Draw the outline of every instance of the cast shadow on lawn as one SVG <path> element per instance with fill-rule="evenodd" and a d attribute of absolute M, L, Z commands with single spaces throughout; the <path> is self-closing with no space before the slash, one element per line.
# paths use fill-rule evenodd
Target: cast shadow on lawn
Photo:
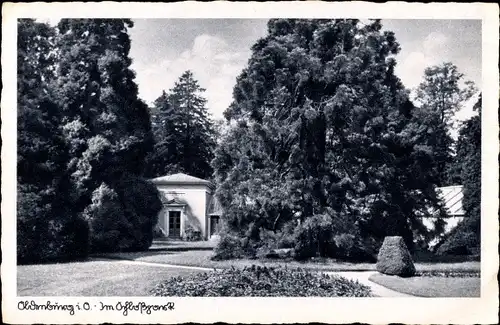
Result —
<path fill-rule="evenodd" d="M 101 253 L 92 254 L 90 257 L 94 259 L 98 258 L 124 260 L 122 259 L 130 260 L 134 260 L 146 257 L 162 256 L 169 255 L 173 255 L 177 254 L 182 251 L 177 250 L 155 249 L 146 251 L 128 252 Z"/>
<path fill-rule="evenodd" d="M 419 251 L 420 252 L 415 252 L 411 255 L 415 263 L 454 263 L 475 262 L 480 262 L 480 255 L 437 255 L 433 253 L 429 252 Z"/>

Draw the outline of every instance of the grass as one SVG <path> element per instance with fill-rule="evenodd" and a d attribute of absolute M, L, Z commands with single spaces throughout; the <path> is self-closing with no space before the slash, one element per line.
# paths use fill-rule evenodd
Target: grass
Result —
<path fill-rule="evenodd" d="M 400 292 L 422 297 L 480 297 L 480 277 L 475 277 L 458 278 L 452 277 L 421 277 L 419 276 L 407 278 L 403 278 L 381 274 L 375 274 L 369 277 L 369 280 L 390 289 Z"/>
<path fill-rule="evenodd" d="M 193 250 L 155 250 L 133 253 L 117 253 L 100 255 L 106 259 L 93 258 L 88 261 L 80 262 L 31 265 L 21 265 L 17 267 L 17 277 L 18 295 L 23 296 L 149 296 L 150 290 L 158 284 L 178 276 L 189 276 L 203 271 L 148 265 L 128 264 L 127 260 L 155 263 L 223 269 L 250 267 L 252 265 L 274 267 L 300 268 L 310 271 L 375 271 L 375 264 L 367 263 L 350 263 L 327 259 L 319 259 L 303 262 L 267 259 L 261 260 L 243 259 L 239 260 L 211 261 L 212 252 L 200 248 Z M 417 277 L 406 279 L 377 275 L 371 280 L 394 290 L 423 296 L 479 296 L 479 278 L 459 278 Z M 475 261 L 448 263 L 416 263 L 417 272 L 433 271 L 438 272 L 480 272 L 480 263 Z"/>
<path fill-rule="evenodd" d="M 33 265 L 22 265 L 17 267 L 17 291 L 19 296 L 149 296 L 151 289 L 161 282 L 168 278 L 187 275 L 199 272 L 199 271 L 174 268 L 157 267 L 149 265 L 133 265 L 117 261 L 103 260 L 81 262 Z"/>
<path fill-rule="evenodd" d="M 240 259 L 233 260 L 215 261 L 211 261 L 212 252 L 205 250 L 190 250 L 188 251 L 152 251 L 129 253 L 117 253 L 102 255 L 106 257 L 156 263 L 223 269 L 234 267 L 247 267 L 253 265 L 273 267 L 286 266 L 292 268 L 301 268 L 312 271 L 370 271 L 375 270 L 375 264 L 371 263 L 351 263 L 329 259 L 318 259 L 301 262 L 290 260 L 264 259 L 260 260 Z M 466 261 L 468 262 L 440 263 L 415 263 L 416 271 L 443 271 L 466 272 L 478 272 L 480 269 L 480 263 L 475 261 Z"/>
<path fill-rule="evenodd" d="M 422 271 L 451 272 L 480 272 L 480 261 L 466 261 L 462 262 L 444 263 L 445 262 L 437 263 L 415 263 L 415 265 L 417 272 Z"/>
<path fill-rule="evenodd" d="M 266 259 L 257 260 L 242 259 L 219 261 L 213 261 L 209 258 L 213 255 L 211 251 L 203 250 L 175 251 L 150 251 L 145 252 L 125 253 L 116 253 L 101 255 L 105 257 L 155 263 L 223 269 L 234 267 L 242 267 L 254 265 L 273 267 L 280 266 L 286 266 L 292 268 L 301 268 L 312 271 L 375 271 L 375 263 L 351 263 L 329 259 L 318 259 L 301 262 L 290 260 Z M 443 271 L 466 272 L 479 272 L 481 263 L 474 261 L 467 262 L 441 263 L 415 263 L 416 271 Z"/>
<path fill-rule="evenodd" d="M 194 250 L 192 249 L 199 250 L 211 250 L 215 247 L 216 243 L 215 241 L 192 241 L 194 242 L 177 240 L 161 239 L 154 240 L 150 250 L 164 250 L 177 251 Z"/>
<path fill-rule="evenodd" d="M 101 255 L 109 258 L 124 259 L 146 262 L 188 266 L 192 266 L 221 269 L 227 269 L 233 267 L 239 268 L 248 267 L 255 265 L 259 266 L 276 267 L 300 268 L 311 271 L 336 271 L 359 270 L 367 271 L 375 269 L 375 264 L 369 263 L 353 263 L 341 262 L 329 259 L 317 259 L 312 261 L 302 262 L 291 260 L 263 259 L 259 260 L 243 259 L 216 261 L 211 261 L 212 252 L 204 250 L 192 250 L 188 251 L 153 251 L 130 253 L 116 253 Z"/>

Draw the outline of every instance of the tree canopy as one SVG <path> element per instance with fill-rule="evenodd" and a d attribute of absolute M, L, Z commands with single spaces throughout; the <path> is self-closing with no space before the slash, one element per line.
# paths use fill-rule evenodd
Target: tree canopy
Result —
<path fill-rule="evenodd" d="M 161 96 L 156 99 L 153 109 L 155 113 L 153 117 L 154 131 L 156 141 L 153 153 L 148 160 L 149 175 L 154 177 L 181 172 L 205 179 L 210 179 L 212 175 L 212 169 L 210 163 L 213 157 L 213 152 L 215 145 L 215 126 L 206 106 L 206 100 L 203 96 L 204 89 L 199 85 L 192 72 L 188 70 L 182 74 L 168 94 L 164 90 Z"/>
<path fill-rule="evenodd" d="M 470 81 L 464 79 L 464 75 L 458 71 L 457 66 L 450 62 L 446 62 L 441 64 L 429 67 L 424 72 L 424 79 L 417 88 L 416 97 L 416 102 L 418 106 L 418 110 L 419 122 L 422 126 L 427 127 L 428 134 L 427 139 L 427 143 L 434 151 L 436 163 L 436 170 L 432 171 L 438 175 L 439 181 L 439 185 L 443 186 L 448 185 L 457 185 L 452 183 L 457 180 L 453 174 L 453 157 L 455 153 L 455 142 L 451 136 L 450 129 L 458 127 L 453 118 L 458 111 L 463 108 L 466 101 L 476 94 L 477 90 L 474 84 Z"/>
<path fill-rule="evenodd" d="M 395 73 L 400 46 L 393 32 L 383 30 L 381 20 L 370 20 L 367 24 L 355 19 L 270 19 L 266 34 L 251 47 L 251 57 L 234 84 L 232 104 L 224 112 L 224 124 L 211 119 L 202 87 L 190 70 L 184 72 L 170 90 L 162 92 L 151 108 L 140 99 L 130 56 L 132 19 L 62 19 L 55 28 L 28 18 L 18 22 L 18 261 L 28 262 L 85 256 L 88 251 L 125 251 L 146 249 L 152 242 L 153 229 L 162 206 L 156 187 L 143 178 L 181 172 L 215 181 L 218 198 L 223 208 L 223 237 L 217 251 L 224 255 L 253 254 L 265 247 L 293 248 L 297 259 L 318 255 L 354 259 L 371 259 L 386 236 L 402 236 L 408 248 L 423 247 L 443 230 L 443 220 L 438 217 L 433 230 L 423 226 L 422 218 L 446 214 L 436 194 L 436 187 L 459 182 L 464 184 L 464 208 L 469 218 L 457 228 L 439 248 L 443 251 L 453 251 L 453 241 L 465 241 L 468 247 L 479 243 L 481 152 L 481 97 L 475 107 L 479 114 L 462 124 L 457 142 L 452 139 L 453 116 L 477 90 L 451 62 L 427 68 L 412 102 L 409 92 Z"/>
<path fill-rule="evenodd" d="M 415 108 L 409 99 L 408 92 L 394 73 L 399 45 L 393 32 L 382 31 L 381 21 L 376 20 L 364 25 L 359 21 L 350 19 L 320 20 L 271 19 L 268 24 L 268 35 L 254 44 L 248 65 L 237 79 L 233 94 L 234 101 L 224 114 L 231 127 L 217 148 L 213 162 L 218 195 L 225 210 L 225 221 L 229 233 L 236 233 L 258 243 L 262 230 L 281 231 L 288 224 L 298 224 L 316 215 L 327 215 L 334 223 L 334 235 L 354 234 L 359 238 L 368 238 L 380 243 L 385 235 L 403 235 L 408 246 L 412 248 L 415 235 L 428 236 L 419 217 L 429 215 L 429 205 L 440 209 L 435 191 L 436 181 L 425 172 L 435 163 L 433 150 L 420 138 L 418 121 L 414 118 Z"/>
<path fill-rule="evenodd" d="M 29 20 L 19 20 L 18 81 L 19 140 L 18 165 L 20 206 L 17 224 L 27 231 L 18 244 L 18 258 L 24 261 L 35 261 L 65 255 L 54 246 L 72 246 L 75 255 L 84 255 L 88 244 L 92 250 L 99 251 L 105 248 L 100 243 L 100 238 L 105 237 L 114 250 L 143 248 L 152 242 L 152 228 L 148 231 L 144 225 L 154 224 L 161 205 L 155 188 L 141 179 L 146 155 L 152 148 L 153 141 L 148 106 L 139 99 L 129 56 L 130 42 L 127 30 L 134 25 L 128 19 L 62 19 L 55 28 Z M 120 219 L 109 222 L 110 226 L 106 228 L 92 225 L 112 217 L 102 211 L 109 203 L 100 202 L 98 198 L 103 189 L 109 190 L 121 212 Z M 134 200 L 143 204 L 129 204 L 131 187 L 146 186 L 150 190 L 142 190 Z M 47 252 L 38 252 L 33 248 L 38 245 L 47 247 Z M 81 235 L 76 244 L 75 234 Z M 67 223 L 73 228 L 68 231 Z"/>
<path fill-rule="evenodd" d="M 458 174 L 461 184 L 463 184 L 463 199 L 462 203 L 465 214 L 464 220 L 448 234 L 443 238 L 442 242 L 438 244 L 437 252 L 444 254 L 476 254 L 480 251 L 481 233 L 481 125 L 482 95 L 475 104 L 474 109 L 478 114 L 465 121 L 460 130 L 456 148 L 457 153 L 454 159 L 454 168 Z"/>

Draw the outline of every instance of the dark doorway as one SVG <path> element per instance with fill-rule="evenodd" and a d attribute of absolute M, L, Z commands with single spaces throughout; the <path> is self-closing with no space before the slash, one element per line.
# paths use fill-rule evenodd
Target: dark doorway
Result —
<path fill-rule="evenodd" d="M 210 236 L 213 235 L 217 235 L 219 231 L 219 228 L 220 216 L 216 215 L 211 215 L 210 218 Z"/>
<path fill-rule="evenodd" d="M 180 234 L 181 216 L 181 212 L 179 211 L 169 211 L 169 232 L 168 236 L 174 238 L 180 238 Z"/>

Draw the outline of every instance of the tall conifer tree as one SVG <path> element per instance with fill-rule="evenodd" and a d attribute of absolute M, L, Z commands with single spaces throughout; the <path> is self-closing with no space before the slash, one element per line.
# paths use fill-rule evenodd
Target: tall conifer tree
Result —
<path fill-rule="evenodd" d="M 213 165 L 218 188 L 217 193 L 225 210 L 224 219 L 229 233 L 238 234 L 258 244 L 262 228 L 277 232 L 317 215 L 328 215 L 338 236 L 346 232 L 358 238 L 370 238 L 379 243 L 385 235 L 403 235 L 409 247 L 413 246 L 415 232 L 427 235 L 419 217 L 428 214 L 428 204 L 439 206 L 434 189 L 436 183 L 428 182 L 422 168 L 432 160 L 432 153 L 413 141 L 411 123 L 414 109 L 401 82 L 394 74 L 395 56 L 400 50 L 393 32 L 383 31 L 379 19 L 364 25 L 356 20 L 297 20 L 273 19 L 268 24 L 268 35 L 254 44 L 248 65 L 238 78 L 233 94 L 234 101 L 225 114 L 231 127 L 217 148 Z"/>
<path fill-rule="evenodd" d="M 150 160 L 150 176 L 158 176 L 181 172 L 209 180 L 212 176 L 212 169 L 210 163 L 213 157 L 213 152 L 215 144 L 215 127 L 210 115 L 206 106 L 206 100 L 203 96 L 204 89 L 197 83 L 191 71 L 185 71 L 168 94 L 164 92 L 154 103 L 156 114 L 153 120 L 156 138 L 155 151 Z"/>
<path fill-rule="evenodd" d="M 72 157 L 68 167 L 77 191 L 73 197 L 75 209 L 83 214 L 88 221 L 91 229 L 91 249 L 96 250 L 122 250 L 148 247 L 152 240 L 152 229 L 156 223 L 157 213 L 161 207 L 159 199 L 151 189 L 142 191 L 131 203 L 128 199 L 133 188 L 147 186 L 140 178 L 143 173 L 145 157 L 152 147 L 153 141 L 148 107 L 138 96 L 138 88 L 134 81 L 135 75 L 130 66 L 132 62 L 129 57 L 130 43 L 128 28 L 134 27 L 130 19 L 62 19 L 58 25 L 59 31 L 57 73 L 57 99 L 63 110 L 64 116 L 62 128 Z M 143 202 L 138 207 L 136 202 Z"/>

